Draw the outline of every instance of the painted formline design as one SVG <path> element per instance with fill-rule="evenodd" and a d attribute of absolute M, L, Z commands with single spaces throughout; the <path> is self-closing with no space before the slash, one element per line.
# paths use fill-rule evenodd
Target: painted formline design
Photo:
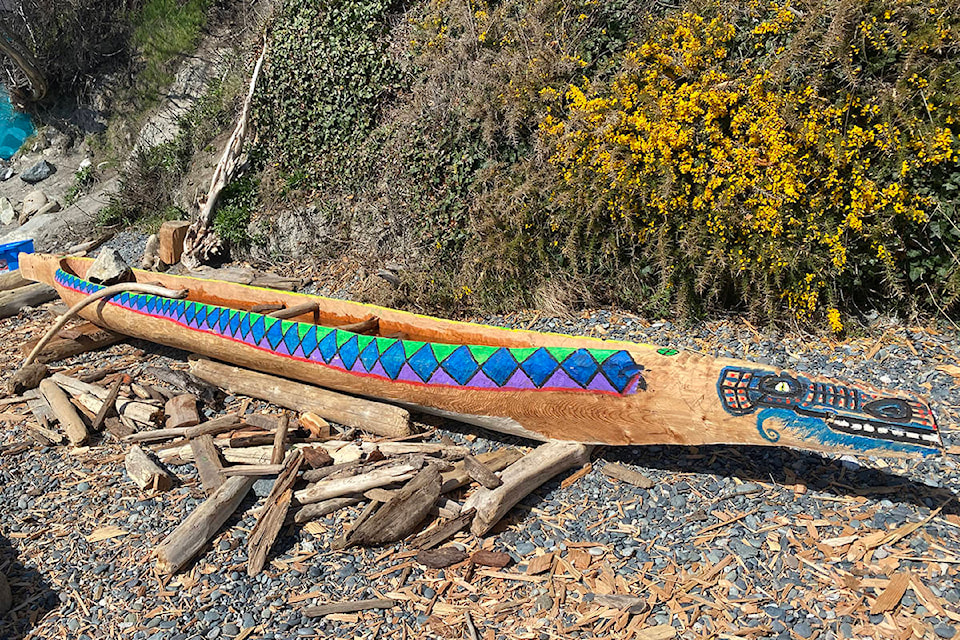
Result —
<path fill-rule="evenodd" d="M 625 350 L 554 347 L 523 348 L 435 343 L 369 336 L 312 324 L 287 321 L 256 313 L 186 300 L 176 300 L 145 294 L 122 293 L 107 299 L 107 303 L 156 318 L 170 320 L 192 330 L 210 333 L 255 347 L 278 356 L 302 360 L 357 375 L 422 385 L 491 390 L 571 391 L 618 395 L 627 395 L 646 389 L 642 366 Z M 104 287 L 58 269 L 56 283 L 85 295 L 93 293 Z"/>

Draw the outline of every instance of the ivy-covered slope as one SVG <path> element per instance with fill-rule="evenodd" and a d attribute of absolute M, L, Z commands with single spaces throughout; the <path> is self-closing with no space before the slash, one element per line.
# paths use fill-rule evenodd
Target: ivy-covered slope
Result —
<path fill-rule="evenodd" d="M 684 2 L 674 11 L 654 2 L 579 0 L 423 0 L 411 4 L 378 0 L 285 2 L 271 30 L 271 48 L 257 103 L 261 202 L 267 213 L 255 223 L 262 232 L 315 229 L 314 252 L 321 256 L 347 251 L 406 264 L 410 293 L 423 305 L 493 310 L 555 298 L 617 304 L 649 313 L 687 315 L 742 308 L 764 318 L 794 317 L 841 331 L 846 317 L 874 308 L 910 313 L 956 312 L 960 289 L 960 220 L 957 215 L 960 52 L 960 7 L 948 0 L 816 0 Z M 295 224 L 275 214 L 305 199 L 313 204 Z"/>

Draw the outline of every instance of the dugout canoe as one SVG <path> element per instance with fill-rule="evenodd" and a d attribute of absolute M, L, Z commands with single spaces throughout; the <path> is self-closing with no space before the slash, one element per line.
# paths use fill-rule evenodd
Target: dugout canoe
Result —
<path fill-rule="evenodd" d="M 913 394 L 797 374 L 745 361 L 716 358 L 676 348 L 510 329 L 440 319 L 376 306 L 224 282 L 134 270 L 136 280 L 190 291 L 181 301 L 134 293 L 117 294 L 85 308 L 80 315 L 108 329 L 242 366 L 352 394 L 387 401 L 502 432 L 543 440 L 553 439 L 612 445 L 696 445 L 719 444 L 784 446 L 817 451 L 884 455 L 935 454 L 943 449 L 936 419 L 928 404 Z M 84 278 L 92 259 L 33 254 L 20 258 L 23 277 L 52 285 L 69 306 L 102 288 Z M 315 301 L 320 311 L 282 320 L 251 311 L 256 305 L 279 304 L 289 307 Z M 379 335 L 362 335 L 336 328 L 373 318 L 379 318 Z"/>

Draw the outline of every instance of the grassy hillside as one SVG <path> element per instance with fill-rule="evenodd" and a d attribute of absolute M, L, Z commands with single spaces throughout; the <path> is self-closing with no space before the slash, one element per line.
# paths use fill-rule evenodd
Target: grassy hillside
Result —
<path fill-rule="evenodd" d="M 655 314 L 684 316 L 739 308 L 765 318 L 792 318 L 841 330 L 844 318 L 875 307 L 904 312 L 955 312 L 960 291 L 960 226 L 956 211 L 960 51 L 960 8 L 945 0 L 829 0 L 688 2 L 668 11 L 661 3 L 587 0 L 508 0 L 498 3 L 456 0 L 308 2 L 285 1 L 278 10 L 257 108 L 260 203 L 275 213 L 305 198 L 316 205 L 298 227 L 321 228 L 326 241 L 314 247 L 319 255 L 351 248 L 366 256 L 406 263 L 409 293 L 425 307 L 504 309 L 520 304 L 611 303 Z M 269 212 L 257 228 L 276 233 Z M 233 210 L 232 225 L 246 222 Z"/>

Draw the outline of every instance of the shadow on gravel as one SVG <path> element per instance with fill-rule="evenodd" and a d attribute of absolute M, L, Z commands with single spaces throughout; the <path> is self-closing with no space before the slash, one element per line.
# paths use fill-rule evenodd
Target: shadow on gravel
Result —
<path fill-rule="evenodd" d="M 58 595 L 51 586 L 35 568 L 22 564 L 16 550 L 5 537 L 0 536 L 0 573 L 4 574 L 11 589 L 12 606 L 9 612 L 0 615 L 0 637 L 4 640 L 21 640 L 43 619 L 45 615 L 60 606 Z"/>
<path fill-rule="evenodd" d="M 862 496 L 879 500 L 888 499 L 894 502 L 905 502 L 934 509 L 943 506 L 943 514 L 960 514 L 960 495 L 948 488 L 936 488 L 894 473 L 868 468 L 851 468 L 839 461 L 825 458 L 815 453 L 781 448 L 766 447 L 700 446 L 694 455 L 692 448 L 659 446 L 651 447 L 610 447 L 600 450 L 599 457 L 603 460 L 628 463 L 675 473 L 708 473 L 750 481 L 793 485 L 800 481 L 812 490 L 829 493 L 839 496 Z"/>

